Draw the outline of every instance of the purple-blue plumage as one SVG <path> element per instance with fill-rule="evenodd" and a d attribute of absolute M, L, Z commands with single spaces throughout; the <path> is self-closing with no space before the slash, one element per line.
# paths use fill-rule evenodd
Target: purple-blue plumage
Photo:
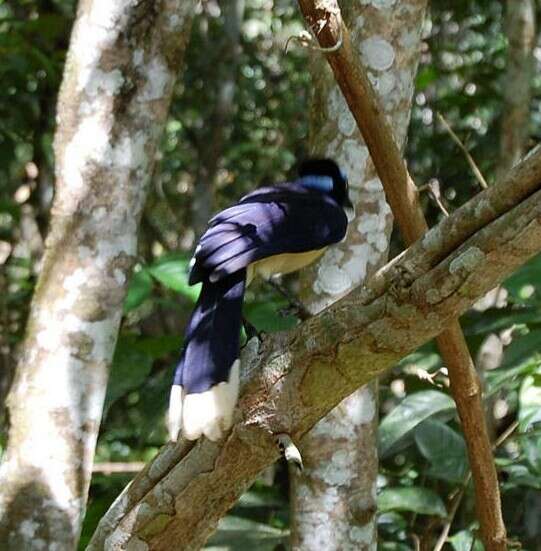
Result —
<path fill-rule="evenodd" d="M 208 229 L 203 235 L 196 250 L 189 280 L 190 284 L 207 280 L 216 281 L 246 267 L 253 262 L 276 255 L 287 253 L 297 253 L 320 249 L 341 240 L 345 234 L 347 226 L 347 218 L 342 207 L 337 204 L 331 197 L 315 190 L 307 189 L 297 183 L 292 183 L 258 189 L 242 198 L 238 204 L 223 211 L 210 220 Z"/>
<path fill-rule="evenodd" d="M 238 356 L 242 309 L 246 275 L 245 269 L 240 271 L 216 283 L 205 282 L 194 310 L 190 318 L 186 331 L 184 348 L 175 375 L 173 384 L 183 386 L 187 394 L 203 392 L 217 384 L 228 380 L 230 368 Z"/>

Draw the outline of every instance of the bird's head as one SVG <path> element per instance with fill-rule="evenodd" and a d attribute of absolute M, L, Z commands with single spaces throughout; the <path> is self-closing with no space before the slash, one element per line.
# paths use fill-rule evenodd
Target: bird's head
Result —
<path fill-rule="evenodd" d="M 349 196 L 348 180 L 346 175 L 332 159 L 309 159 L 302 162 L 299 168 L 300 183 L 304 187 L 317 190 L 330 196 L 345 210 L 349 221 L 353 220 L 354 214 L 354 208 Z"/>

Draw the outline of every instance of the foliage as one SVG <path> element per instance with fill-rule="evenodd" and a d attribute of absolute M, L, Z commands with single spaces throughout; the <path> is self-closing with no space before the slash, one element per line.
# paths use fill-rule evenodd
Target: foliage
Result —
<path fill-rule="evenodd" d="M 285 0 L 246 0 L 240 24 L 240 37 L 232 65 L 221 62 L 229 37 L 224 13 L 217 0 L 206 0 L 195 20 L 185 74 L 178 86 L 160 152 L 161 158 L 141 225 L 139 257 L 124 305 L 124 317 L 110 378 L 96 461 L 148 461 L 165 441 L 164 415 L 170 379 L 182 345 L 182 331 L 199 289 L 187 286 L 187 267 L 195 238 L 194 205 L 204 203 L 211 209 L 221 208 L 258 184 L 287 176 L 296 159 L 306 155 L 307 109 L 310 82 L 304 50 L 296 48 L 284 55 L 284 40 L 302 27 L 294 4 Z M 0 77 L 0 275 L 0 403 L 13 370 L 16 346 L 21 340 L 43 248 L 52 193 L 54 107 L 75 7 L 74 0 L 0 0 Z M 381 384 L 380 471 L 378 490 L 380 548 L 385 549 L 414 549 L 414 534 L 429 546 L 438 537 L 456 492 L 465 489 L 452 525 L 447 547 L 459 551 L 479 548 L 465 445 L 449 390 L 447 374 L 432 343 L 403 360 Z M 484 0 L 433 1 L 416 87 L 407 157 L 418 182 L 438 178 L 446 205 L 451 211 L 480 190 L 464 158 L 436 117 L 439 111 L 465 143 L 489 182 L 494 181 L 502 110 L 501 83 L 506 56 L 502 2 Z M 506 281 L 507 303 L 468 313 L 462 321 L 472 354 L 478 353 L 489 334 L 511 336 L 499 367 L 483 373 L 486 401 L 495 437 L 517 421 L 517 428 L 495 449 L 508 534 L 530 549 L 541 539 L 538 517 L 541 506 L 541 338 L 541 255 Z M 221 524 L 209 547 L 275 549 L 287 544 L 287 470 L 280 464 L 274 474 L 274 488 L 259 480 Z M 245 314 L 261 331 L 285 330 L 297 324 L 284 299 L 262 284 L 249 289 Z M 82 549 L 99 519 L 130 476 L 95 474 L 81 541 Z M 217 104 L 230 72 L 234 74 L 234 107 L 220 122 L 220 134 L 216 134 Z M 532 138 L 541 119 L 539 77 L 533 81 Z M 432 224 L 442 215 L 426 196 L 423 200 Z"/>

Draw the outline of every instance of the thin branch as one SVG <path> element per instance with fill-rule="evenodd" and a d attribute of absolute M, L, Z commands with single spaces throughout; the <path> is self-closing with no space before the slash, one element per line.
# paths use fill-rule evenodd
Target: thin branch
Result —
<path fill-rule="evenodd" d="M 288 52 L 289 44 L 294 41 L 299 43 L 302 47 L 306 48 L 323 53 L 329 53 L 337 51 L 342 45 L 344 37 L 340 36 L 336 44 L 332 46 L 323 48 L 319 46 L 314 46 L 314 42 L 317 42 L 311 34 L 305 31 L 301 31 L 298 35 L 293 35 L 288 38 L 285 44 L 284 49 L 284 53 L 287 54 Z"/>
<path fill-rule="evenodd" d="M 447 519 L 442 531 L 434 547 L 433 551 L 441 551 L 441 550 L 446 542 L 448 535 L 457 511 L 464 495 L 466 487 L 466 485 L 463 485 L 455 496 Z"/>
<path fill-rule="evenodd" d="M 101 473 L 107 475 L 119 473 L 137 473 L 141 471 L 145 466 L 145 462 L 104 462 L 102 463 L 95 463 L 92 468 L 92 473 Z"/>
<path fill-rule="evenodd" d="M 338 51 L 325 54 L 352 114 L 365 140 L 395 218 L 405 241 L 410 244 L 423 236 L 427 228 L 418 197 L 418 191 L 405 165 L 389 124 L 364 68 L 351 44 L 349 33 L 341 16 L 337 2 L 325 0 L 299 0 L 299 4 L 309 27 L 319 30 L 316 35 L 321 46 L 326 47 L 336 43 L 338 35 L 343 37 L 343 45 Z M 488 551 L 504 551 L 506 547 L 506 531 L 502 516 L 497 475 L 492 457 L 490 441 L 485 421 L 478 377 L 459 323 L 455 319 L 436 340 L 444 361 L 448 368 L 452 391 L 462 423 L 474 480 L 477 513 L 485 546 Z"/>
<path fill-rule="evenodd" d="M 443 203 L 439 182 L 435 179 L 431 179 L 428 183 L 424 185 L 419 187 L 419 192 L 428 191 L 430 197 L 436 204 L 440 210 L 445 216 L 450 216 L 448 211 Z"/>
<path fill-rule="evenodd" d="M 483 189 L 488 188 L 488 185 L 482 173 L 475 162 L 475 161 L 465 146 L 441 113 L 438 112 L 437 115 L 438 119 L 444 128 L 449 134 L 452 139 L 461 150 L 464 154 L 464 155 L 478 182 Z"/>
<path fill-rule="evenodd" d="M 514 431 L 518 428 L 519 424 L 519 420 L 515 420 L 496 440 L 494 444 L 494 449 L 498 448 L 502 443 L 506 441 L 508 437 L 512 435 Z"/>

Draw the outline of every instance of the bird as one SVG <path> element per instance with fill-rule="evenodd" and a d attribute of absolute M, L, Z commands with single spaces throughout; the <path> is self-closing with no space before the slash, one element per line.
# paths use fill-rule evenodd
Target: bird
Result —
<path fill-rule="evenodd" d="M 300 164 L 297 179 L 257 189 L 241 198 L 236 204 L 216 214 L 201 237 L 191 260 L 188 281 L 190 285 L 202 283 L 201 291 L 186 328 L 183 348 L 171 388 L 167 421 L 170 439 L 176 441 L 180 433 L 186 440 L 196 440 L 202 436 L 216 442 L 230 429 L 239 391 L 239 353 L 243 299 L 246 288 L 257 275 L 268 281 L 274 275 L 291 273 L 308 265 L 321 256 L 329 245 L 342 241 L 346 235 L 348 222 L 353 216 L 347 176 L 332 159 L 324 158 L 309 158 Z"/>

